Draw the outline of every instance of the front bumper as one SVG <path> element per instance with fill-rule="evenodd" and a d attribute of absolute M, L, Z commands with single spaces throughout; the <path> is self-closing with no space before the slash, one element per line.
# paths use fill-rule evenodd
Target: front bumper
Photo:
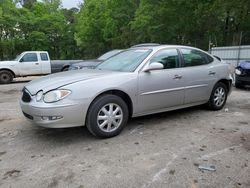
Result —
<path fill-rule="evenodd" d="M 80 102 L 73 102 L 68 101 L 64 103 L 56 104 L 57 103 L 51 104 L 42 103 L 38 102 L 34 101 L 34 100 L 29 103 L 26 103 L 21 100 L 20 101 L 20 105 L 23 113 L 25 117 L 33 123 L 40 126 L 44 127 L 53 128 L 59 128 L 74 127 L 81 126 L 85 124 L 85 119 L 87 112 L 87 103 L 86 101 Z"/>
<path fill-rule="evenodd" d="M 239 84 L 246 85 L 250 85 L 250 76 L 240 76 L 236 75 L 235 82 Z"/>

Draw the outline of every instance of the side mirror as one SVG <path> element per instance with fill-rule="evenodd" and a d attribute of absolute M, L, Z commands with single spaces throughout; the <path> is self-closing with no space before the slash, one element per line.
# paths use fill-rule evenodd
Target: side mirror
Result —
<path fill-rule="evenodd" d="M 145 68 L 144 71 L 145 72 L 149 72 L 155 70 L 160 70 L 164 68 L 164 67 L 161 63 L 157 62 L 152 62 L 154 63 L 150 63 L 148 66 L 148 67 Z"/>
<path fill-rule="evenodd" d="M 22 57 L 19 61 L 21 64 L 23 62 L 23 58 Z"/>

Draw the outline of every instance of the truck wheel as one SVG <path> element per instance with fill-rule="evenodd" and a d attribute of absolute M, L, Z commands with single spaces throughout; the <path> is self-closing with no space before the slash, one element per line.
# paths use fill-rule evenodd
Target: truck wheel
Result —
<path fill-rule="evenodd" d="M 69 70 L 69 66 L 67 66 L 63 68 L 62 71 L 62 72 L 67 71 Z"/>
<path fill-rule="evenodd" d="M 119 134 L 127 123 L 129 115 L 128 108 L 125 102 L 120 97 L 113 95 L 103 95 L 95 100 L 91 105 L 88 112 L 86 124 L 89 131 L 95 136 L 103 138 L 108 138 L 113 137 Z"/>
<path fill-rule="evenodd" d="M 214 86 L 214 87 L 209 100 L 207 104 L 207 105 L 209 109 L 214 111 L 219 110 L 221 110 L 224 106 L 226 102 L 228 93 L 228 90 L 225 84 L 220 82 L 218 83 Z"/>
<path fill-rule="evenodd" d="M 4 70 L 2 71 L 0 71 L 0 83 L 3 84 L 7 84 L 11 82 L 12 82 L 14 76 L 13 75 L 10 71 Z"/>

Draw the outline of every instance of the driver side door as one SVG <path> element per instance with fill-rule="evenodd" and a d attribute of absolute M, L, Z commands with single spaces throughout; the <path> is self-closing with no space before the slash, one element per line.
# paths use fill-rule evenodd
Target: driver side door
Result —
<path fill-rule="evenodd" d="M 138 99 L 139 113 L 144 114 L 152 112 L 162 111 L 165 109 L 185 104 L 184 103 L 184 97 L 185 83 L 182 78 L 182 72 L 179 67 L 180 67 L 180 55 L 176 49 L 164 49 L 159 51 L 150 59 L 148 63 L 158 62 L 163 64 L 164 69 L 160 70 L 155 70 L 148 72 L 143 71 L 139 73 L 138 86 Z"/>
<path fill-rule="evenodd" d="M 38 59 L 37 53 L 33 52 L 28 52 L 30 53 L 25 53 L 19 61 L 19 67 L 20 73 L 22 76 L 29 75 L 37 75 L 42 74 L 41 65 L 41 64 Z"/>

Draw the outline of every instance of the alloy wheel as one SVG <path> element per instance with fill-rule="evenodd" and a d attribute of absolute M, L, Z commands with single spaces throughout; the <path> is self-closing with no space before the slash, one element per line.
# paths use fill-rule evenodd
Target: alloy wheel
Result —
<path fill-rule="evenodd" d="M 226 92 L 224 88 L 223 87 L 219 87 L 215 90 L 214 95 L 214 104 L 219 107 L 223 105 L 225 101 L 226 97 Z"/>
<path fill-rule="evenodd" d="M 112 132 L 119 128 L 123 120 L 123 112 L 121 107 L 117 104 L 113 103 L 109 103 L 102 107 L 98 113 L 97 118 L 97 122 L 98 126 L 102 131 L 107 132 Z"/>

